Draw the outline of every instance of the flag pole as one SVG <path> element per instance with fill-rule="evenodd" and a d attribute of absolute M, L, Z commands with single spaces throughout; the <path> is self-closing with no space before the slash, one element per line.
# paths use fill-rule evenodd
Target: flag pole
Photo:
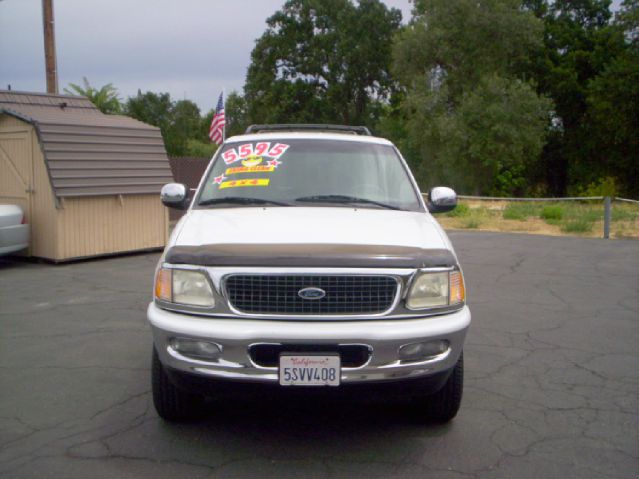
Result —
<path fill-rule="evenodd" d="M 223 137 L 222 139 L 224 144 L 225 139 L 226 123 L 226 114 L 225 103 L 226 99 L 225 94 L 225 88 L 223 88 L 222 95 L 222 106 L 224 111 L 225 117 L 225 122 L 223 128 Z"/>

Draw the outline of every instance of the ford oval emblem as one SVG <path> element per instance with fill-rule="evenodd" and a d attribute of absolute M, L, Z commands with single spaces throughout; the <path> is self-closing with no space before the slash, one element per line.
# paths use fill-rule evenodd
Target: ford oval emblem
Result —
<path fill-rule="evenodd" d="M 306 300 L 317 300 L 322 299 L 326 295 L 325 291 L 319 288 L 315 287 L 308 287 L 302 289 L 298 291 L 298 296 Z"/>

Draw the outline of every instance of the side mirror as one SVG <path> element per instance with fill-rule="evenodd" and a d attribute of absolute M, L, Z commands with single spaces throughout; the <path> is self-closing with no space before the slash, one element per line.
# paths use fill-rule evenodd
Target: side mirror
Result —
<path fill-rule="evenodd" d="M 428 194 L 428 204 L 427 204 L 429 212 L 434 213 L 439 213 L 453 210 L 457 204 L 457 196 L 454 190 L 447 187 L 433 187 Z"/>
<path fill-rule="evenodd" d="M 169 183 L 162 187 L 160 195 L 162 203 L 168 207 L 183 210 L 188 208 L 190 201 L 188 197 L 188 190 L 184 184 L 176 183 Z"/>

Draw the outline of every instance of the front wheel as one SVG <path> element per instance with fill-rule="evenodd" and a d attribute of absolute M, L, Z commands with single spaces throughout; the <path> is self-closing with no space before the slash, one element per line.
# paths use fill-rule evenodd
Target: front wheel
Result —
<path fill-rule="evenodd" d="M 410 413 L 417 419 L 444 423 L 453 419 L 457 414 L 459 410 L 461 402 L 463 390 L 463 353 L 462 353 L 443 387 L 433 394 L 413 400 Z"/>
<path fill-rule="evenodd" d="M 152 360 L 152 391 L 154 406 L 159 416 L 168 421 L 182 421 L 196 418 L 200 415 L 204 401 L 202 396 L 191 394 L 176 387 L 170 380 L 158 356 L 157 351 L 153 347 Z"/>

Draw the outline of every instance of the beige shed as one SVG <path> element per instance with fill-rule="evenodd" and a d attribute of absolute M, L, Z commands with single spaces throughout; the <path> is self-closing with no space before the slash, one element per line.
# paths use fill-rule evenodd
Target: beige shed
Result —
<path fill-rule="evenodd" d="M 102 114 L 86 97 L 28 93 L 0 90 L 0 203 L 17 203 L 25 210 L 27 220 L 31 227 L 31 242 L 27 255 L 58 261 L 163 247 L 168 234 L 168 215 L 159 198 L 160 186 L 172 181 L 172 173 L 159 129 L 128 117 Z"/>

